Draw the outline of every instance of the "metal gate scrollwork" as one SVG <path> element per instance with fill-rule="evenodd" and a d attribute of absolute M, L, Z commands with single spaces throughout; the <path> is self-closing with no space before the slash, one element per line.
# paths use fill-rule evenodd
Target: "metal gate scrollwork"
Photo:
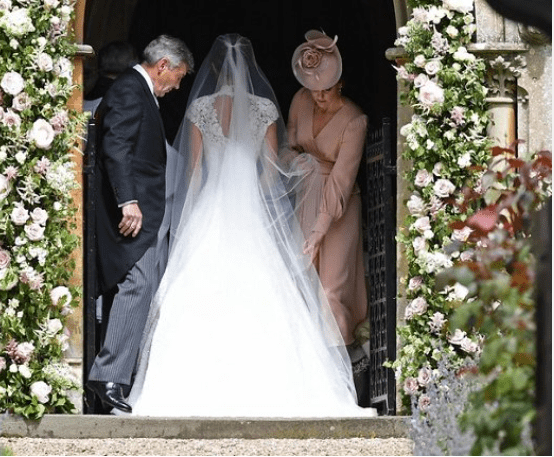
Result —
<path fill-rule="evenodd" d="M 369 397 L 371 406 L 377 408 L 380 415 L 394 415 L 396 411 L 396 388 L 393 369 L 383 367 L 383 363 L 388 360 L 394 360 L 396 355 L 396 246 L 395 242 L 396 228 L 396 161 L 393 155 L 393 148 L 390 119 L 384 118 L 381 127 L 368 132 L 365 155 L 366 193 L 365 231 L 366 237 L 366 273 L 368 277 L 368 288 L 370 339 L 369 343 L 370 363 Z"/>

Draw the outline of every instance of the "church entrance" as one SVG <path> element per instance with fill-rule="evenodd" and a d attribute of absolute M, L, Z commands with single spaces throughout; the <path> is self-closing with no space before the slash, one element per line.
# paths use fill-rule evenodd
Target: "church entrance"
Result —
<path fill-rule="evenodd" d="M 366 156 L 360 170 L 359 182 L 364 194 L 365 233 L 367 266 L 376 270 L 369 273 L 369 302 L 381 300 L 386 283 L 396 285 L 394 266 L 395 251 L 390 245 L 387 251 L 389 270 L 384 269 L 385 260 L 378 260 L 373 251 L 383 244 L 376 240 L 389 230 L 394 238 L 395 221 L 386 226 L 375 219 L 396 214 L 395 197 L 383 200 L 388 182 L 396 181 L 386 177 L 390 171 L 389 162 L 395 163 L 395 141 L 391 139 L 391 132 L 396 132 L 396 79 L 391 63 L 385 57 L 386 49 L 392 47 L 396 34 L 393 0 L 282 0 L 270 1 L 248 0 L 87 0 L 84 27 L 84 43 L 91 45 L 96 52 L 106 43 L 116 40 L 128 41 L 140 52 L 151 39 L 163 33 L 182 38 L 192 51 L 198 68 L 218 35 L 237 32 L 251 40 L 259 64 L 273 87 L 285 119 L 293 95 L 300 87 L 291 70 L 291 58 L 294 50 L 304 39 L 304 33 L 311 29 L 319 29 L 331 36 L 338 36 L 338 44 L 343 60 L 343 94 L 357 103 L 368 116 L 371 128 Z M 382 414 L 394 414 L 394 381 L 390 372 L 387 376 L 373 366 L 361 388 L 368 393 L 361 396 L 364 406 L 376 406 Z M 160 107 L 169 143 L 173 140 L 183 116 L 189 91 L 195 74 L 184 79 L 180 89 L 160 99 Z M 395 317 L 389 316 L 393 322 L 378 331 L 386 354 L 393 355 L 395 341 L 394 331 Z M 84 62 L 84 93 L 92 87 L 96 78 L 94 58 Z M 380 314 L 372 325 L 380 325 L 384 318 Z M 389 150 L 390 157 L 383 156 L 383 147 Z M 389 131 L 383 135 L 384 118 Z M 379 304 L 380 309 L 386 314 L 386 305 Z M 380 227 L 381 233 L 375 234 L 376 227 Z M 384 396 L 387 400 L 383 402 L 378 399 Z M 391 286 L 386 294 L 391 295 Z"/>

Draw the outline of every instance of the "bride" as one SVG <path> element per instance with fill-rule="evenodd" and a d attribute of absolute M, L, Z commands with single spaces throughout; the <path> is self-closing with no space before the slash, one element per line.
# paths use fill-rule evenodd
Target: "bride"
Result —
<path fill-rule="evenodd" d="M 295 157 L 285 148 L 285 128 L 274 94 L 267 80 L 256 64 L 250 41 L 238 35 L 225 35 L 217 39 L 198 73 L 190 97 L 186 113 L 175 142 L 179 160 L 171 169 L 177 178 L 171 217 L 176 229 L 172 230 L 169 263 L 152 305 L 143 341 L 136 379 L 128 400 L 135 415 L 147 416 L 260 417 L 305 417 L 376 416 L 375 409 L 358 407 L 348 355 L 316 274 L 302 250 L 302 236 L 290 202 L 301 198 L 301 190 L 311 185 L 317 173 L 310 173 L 310 163 L 306 157 Z"/>

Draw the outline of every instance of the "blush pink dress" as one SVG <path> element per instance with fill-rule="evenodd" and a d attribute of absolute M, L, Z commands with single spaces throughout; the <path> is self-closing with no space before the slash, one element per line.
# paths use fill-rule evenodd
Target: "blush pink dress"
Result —
<path fill-rule="evenodd" d="M 356 104 L 343 97 L 344 104 L 334 116 L 314 138 L 313 131 L 314 103 L 309 91 L 303 88 L 294 95 L 289 112 L 288 131 L 290 145 L 299 151 L 308 153 L 317 159 L 321 175 L 320 185 L 312 188 L 305 199 L 299 212 L 300 223 L 306 237 L 313 231 L 322 232 L 324 236 L 315 265 L 346 345 L 354 341 L 354 330 L 367 318 L 367 296 L 364 271 L 361 226 L 361 194 L 356 179 L 363 151 L 367 128 L 367 117 Z"/>

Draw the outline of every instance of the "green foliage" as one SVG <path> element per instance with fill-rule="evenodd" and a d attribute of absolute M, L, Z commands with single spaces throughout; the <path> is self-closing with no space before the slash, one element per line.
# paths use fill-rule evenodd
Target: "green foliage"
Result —
<path fill-rule="evenodd" d="M 410 395 L 423 395 L 427 388 L 417 381 L 423 371 L 437 368 L 438 359 L 445 356 L 452 370 L 461 368 L 465 359 L 479 351 L 479 336 L 448 325 L 452 308 L 465 300 L 468 290 L 460 282 L 437 289 L 436 274 L 452 265 L 457 259 L 472 256 L 470 251 L 446 248 L 467 238 L 467 231 L 452 229 L 451 223 L 464 220 L 477 210 L 478 204 L 460 211 L 456 204 L 464 186 L 478 187 L 484 166 L 490 158 L 490 143 L 486 136 L 486 128 L 489 122 L 487 113 L 484 62 L 466 50 L 475 31 L 472 0 L 436 1 L 411 1 L 413 9 L 411 20 L 400 29 L 396 45 L 404 47 L 405 56 L 397 62 L 397 79 L 404 84 L 403 102 L 414 110 L 411 121 L 399 130 L 406 141 L 402 157 L 411 164 L 404 176 L 411 194 L 406 204 L 410 214 L 400 228 L 397 238 L 408 264 L 408 277 L 400 279 L 407 288 L 402 292 L 406 299 L 405 324 L 398 327 L 400 345 L 396 360 L 386 364 L 394 369 L 402 390 L 403 405 L 410 410 Z"/>
<path fill-rule="evenodd" d="M 67 110 L 67 103 L 73 91 L 71 58 L 76 50 L 68 28 L 73 16 L 74 0 L 47 2 L 36 0 L 14 0 L 6 3 L 0 12 L 0 412 L 6 411 L 36 420 L 46 413 L 62 413 L 74 411 L 74 407 L 68 399 L 68 390 L 79 389 L 79 382 L 61 361 L 68 337 L 66 326 L 67 317 L 78 303 L 79 289 L 68 285 L 76 266 L 72 254 L 80 242 L 74 233 L 76 211 L 70 192 L 77 188 L 71 155 L 76 152 L 85 116 Z"/>
<path fill-rule="evenodd" d="M 533 296 L 534 260 L 532 255 L 529 222 L 530 216 L 551 192 L 551 153 L 544 151 L 527 160 L 517 159 L 514 149 L 494 148 L 495 159 L 483 177 L 486 183 L 486 206 L 462 223 L 454 224 L 458 228 L 467 227 L 473 230 L 467 242 L 472 244 L 475 251 L 473 258 L 459 263 L 439 276 L 439 283 L 460 282 L 468 287 L 470 302 L 455 308 L 450 322 L 451 326 L 479 333 L 484 341 L 478 369 L 484 387 L 473 394 L 469 405 L 460 422 L 464 429 L 471 429 L 476 437 L 471 453 L 478 455 L 498 449 L 502 455 L 531 455 L 533 450 L 529 442 L 521 439 L 535 417 L 534 396 L 536 361 L 534 307 Z M 482 197 L 467 188 L 464 193 L 466 197 L 460 208 Z"/>

